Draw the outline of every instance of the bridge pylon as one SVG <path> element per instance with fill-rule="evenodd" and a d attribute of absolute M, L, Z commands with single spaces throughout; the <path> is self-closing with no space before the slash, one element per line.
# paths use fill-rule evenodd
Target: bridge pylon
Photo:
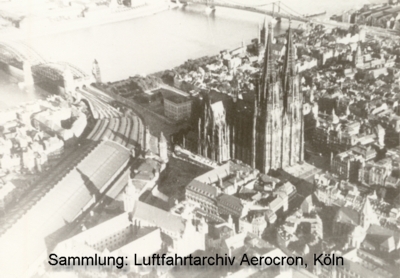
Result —
<path fill-rule="evenodd" d="M 279 14 L 281 9 L 279 8 L 281 8 L 281 4 L 280 1 L 276 1 L 278 2 L 273 2 L 272 5 L 273 5 L 272 12 L 274 16 L 275 10 L 275 5 L 277 5 L 277 13 Z M 277 22 L 281 22 L 281 18 L 279 17 L 274 17 Z"/>
<path fill-rule="evenodd" d="M 215 11 L 215 9 L 214 0 L 208 0 L 204 1 L 206 2 L 206 10 L 205 8 L 206 13 L 213 13 L 211 12 Z"/>

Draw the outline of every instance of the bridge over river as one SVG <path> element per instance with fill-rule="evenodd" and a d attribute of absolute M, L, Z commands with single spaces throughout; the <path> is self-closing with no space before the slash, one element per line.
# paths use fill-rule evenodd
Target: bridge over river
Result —
<path fill-rule="evenodd" d="M 213 9 L 216 7 L 222 7 L 235 9 L 247 11 L 264 14 L 272 17 L 278 20 L 282 19 L 286 19 L 293 20 L 301 22 L 306 22 L 310 21 L 310 18 L 300 14 L 289 7 L 283 3 L 279 1 L 272 2 L 264 4 L 256 5 L 245 5 L 239 4 L 232 0 L 176 0 L 177 3 L 185 4 L 193 4 L 206 5 L 209 9 Z"/>
<path fill-rule="evenodd" d="M 352 24 L 343 22 L 339 22 L 327 19 L 315 18 L 319 14 L 313 15 L 303 15 L 293 9 L 280 1 L 275 1 L 264 4 L 240 4 L 234 0 L 171 0 L 177 3 L 178 6 L 183 5 L 192 4 L 203 5 L 207 6 L 207 9 L 211 11 L 215 9 L 215 7 L 222 7 L 246 11 L 263 14 L 272 17 L 278 21 L 282 19 L 286 19 L 301 22 L 311 22 L 316 24 L 320 24 L 333 27 L 345 28 L 346 29 L 355 24 Z M 399 36 L 399 32 L 392 30 L 362 25 L 362 28 L 365 28 L 371 35 L 375 35 L 381 37 L 386 37 Z"/>

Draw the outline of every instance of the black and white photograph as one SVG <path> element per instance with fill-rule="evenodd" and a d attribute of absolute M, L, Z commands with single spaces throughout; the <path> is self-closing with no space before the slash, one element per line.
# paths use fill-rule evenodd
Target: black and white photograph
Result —
<path fill-rule="evenodd" d="M 0 278 L 396 278 L 400 272 L 400 0 L 0 0 Z"/>

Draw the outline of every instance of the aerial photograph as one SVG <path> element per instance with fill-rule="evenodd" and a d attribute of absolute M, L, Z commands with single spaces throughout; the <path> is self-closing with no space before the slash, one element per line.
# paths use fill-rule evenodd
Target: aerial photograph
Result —
<path fill-rule="evenodd" d="M 0 0 L 0 278 L 370 278 L 394 278 L 400 275 L 400 0 Z"/>

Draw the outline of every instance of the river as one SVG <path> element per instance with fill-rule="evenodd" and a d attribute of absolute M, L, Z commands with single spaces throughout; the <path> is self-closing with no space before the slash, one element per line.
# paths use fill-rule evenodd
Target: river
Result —
<path fill-rule="evenodd" d="M 93 59 L 97 59 L 100 65 L 103 82 L 114 81 L 138 74 L 146 74 L 172 68 L 182 63 L 188 59 L 192 59 L 207 55 L 213 55 L 224 49 L 229 49 L 240 46 L 243 40 L 247 43 L 257 36 L 258 25 L 264 20 L 264 15 L 218 7 L 214 13 L 207 15 L 204 10 L 204 6 L 191 5 L 184 8 L 165 11 L 154 15 L 121 22 L 81 29 L 49 36 L 31 39 L 25 42 L 52 61 L 67 61 L 90 73 Z M 282 2 L 300 14 L 311 13 L 323 10 L 327 11 L 326 17 L 351 8 L 358 8 L 369 1 L 363 0 L 286 0 Z M 6 94 L 13 92 L 19 96 L 6 99 L 8 106 L 29 98 L 16 86 L 5 86 L 4 77 L 0 77 L 0 96 L 2 100 Z M 245 3 L 252 6 L 272 2 L 256 0 L 228 0 L 232 3 Z M 288 20 L 284 20 L 275 26 L 275 35 L 284 32 L 288 26 Z M 294 27 L 297 27 L 298 23 L 293 22 Z"/>
<path fill-rule="evenodd" d="M 196 58 L 206 55 L 212 55 L 225 48 L 239 47 L 243 39 L 249 43 L 251 39 L 256 37 L 258 25 L 264 18 L 263 14 L 259 14 L 217 7 L 215 13 L 208 15 L 204 12 L 205 6 L 190 5 L 182 9 L 176 9 L 162 12 L 152 16 L 106 25 L 98 26 L 66 33 L 31 40 L 29 43 L 39 51 L 44 53 L 53 60 L 65 60 L 77 65 L 83 69 L 90 71 L 93 59 L 98 59 L 104 81 L 113 81 L 137 74 L 147 74 L 176 66 L 191 58 Z M 330 0 L 321 1 L 303 0 L 287 1 L 295 11 L 303 14 L 326 9 L 330 14 L 339 12 L 346 7 L 353 6 L 356 1 Z M 288 20 L 283 20 L 281 24 L 275 25 L 275 34 L 287 29 Z M 254 0 L 245 4 L 267 2 Z M 242 0 L 229 0 L 233 3 L 245 2 Z"/>

